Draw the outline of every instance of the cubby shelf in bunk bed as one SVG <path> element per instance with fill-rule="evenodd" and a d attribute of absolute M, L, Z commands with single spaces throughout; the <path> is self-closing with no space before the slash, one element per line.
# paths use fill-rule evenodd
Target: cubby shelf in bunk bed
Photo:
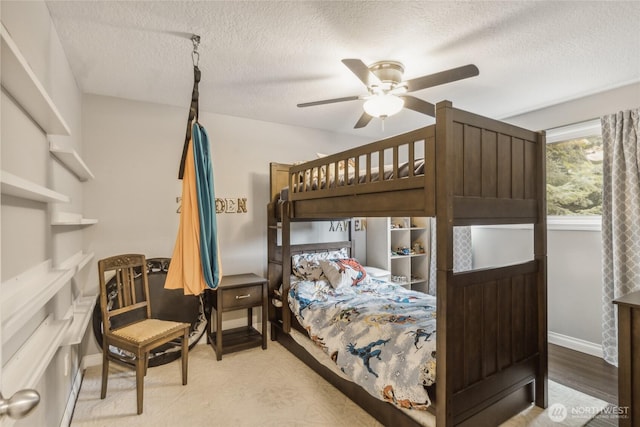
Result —
<path fill-rule="evenodd" d="M 430 242 L 430 236 L 429 219 L 424 217 L 368 217 L 366 224 L 366 233 L 367 261 L 368 265 L 381 268 L 391 272 L 391 279 L 394 283 L 399 284 L 413 290 L 426 291 L 428 285 L 429 263 L 429 253 L 426 244 Z M 405 248 L 408 252 L 402 252 Z"/>
<path fill-rule="evenodd" d="M 436 390 L 433 409 L 438 427 L 458 425 L 497 425 L 533 403 L 541 407 L 547 407 L 546 241 L 545 133 L 531 131 L 454 108 L 445 100 L 436 106 L 436 124 L 299 165 L 271 164 L 271 201 L 268 208 L 269 272 L 270 290 L 275 290 L 282 284 L 284 297 L 288 293 L 293 251 L 313 250 L 313 245 L 290 245 L 290 222 L 340 217 L 436 217 L 437 317 Z M 534 224 L 534 252 L 530 261 L 518 264 L 457 273 L 453 273 L 453 227 L 458 225 Z M 356 386 L 341 384 L 291 338 L 289 331 L 296 322 L 284 300 L 281 308 L 270 307 L 273 336 L 294 353 L 383 423 L 397 425 L 417 425 L 416 421 L 391 404 L 383 404 Z M 424 155 L 424 168 L 417 172 L 411 167 L 400 177 L 401 157 L 411 166 L 417 161 L 415 144 L 421 144 Z M 288 200 L 279 200 L 282 186 L 288 186 Z M 374 170 L 385 171 L 391 172 L 388 178 L 378 179 Z M 339 167 L 350 162 L 356 166 L 343 168 L 343 179 L 330 179 L 340 176 Z M 277 241 L 277 226 L 282 228 L 281 245 Z"/>

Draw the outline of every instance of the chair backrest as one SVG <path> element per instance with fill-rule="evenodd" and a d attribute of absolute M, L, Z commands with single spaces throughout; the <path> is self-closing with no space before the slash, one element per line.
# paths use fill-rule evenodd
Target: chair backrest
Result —
<path fill-rule="evenodd" d="M 126 325 L 130 323 L 151 317 L 151 308 L 149 302 L 149 290 L 146 260 L 145 256 L 140 254 L 124 254 L 102 259 L 98 261 L 100 288 L 100 297 L 104 334 L 108 334 L 112 330 Z"/>

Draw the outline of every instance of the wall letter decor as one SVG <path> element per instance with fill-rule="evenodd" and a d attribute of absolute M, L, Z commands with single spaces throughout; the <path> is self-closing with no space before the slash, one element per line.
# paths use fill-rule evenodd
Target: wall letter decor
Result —
<path fill-rule="evenodd" d="M 216 213 L 247 213 L 247 198 L 215 198 L 215 205 Z M 181 207 L 182 197 L 176 197 L 176 203 L 178 203 L 178 207 L 176 211 L 179 214 L 181 211 Z"/>

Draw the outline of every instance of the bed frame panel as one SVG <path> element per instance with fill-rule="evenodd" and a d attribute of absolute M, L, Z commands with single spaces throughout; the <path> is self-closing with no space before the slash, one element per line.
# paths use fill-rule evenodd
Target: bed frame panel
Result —
<path fill-rule="evenodd" d="M 482 411 L 495 402 L 531 384 L 535 380 L 539 358 L 537 342 L 538 335 L 536 278 L 539 263 L 532 261 L 526 263 L 505 267 L 454 274 L 449 272 L 448 283 L 451 314 L 446 326 L 448 341 L 445 355 L 450 381 L 444 388 L 451 396 L 450 404 L 454 425 Z M 438 334 L 443 329 L 439 321 Z M 531 400 L 522 403 L 524 408 Z"/>
<path fill-rule="evenodd" d="M 273 246 L 270 233 L 269 278 L 271 284 L 282 282 L 287 289 L 291 268 L 290 221 L 322 218 L 370 216 L 435 216 L 437 221 L 437 311 L 438 320 L 435 412 L 438 426 L 469 425 L 496 425 L 514 415 L 532 402 L 543 408 L 547 406 L 546 212 L 545 157 L 545 135 L 453 108 L 449 101 L 437 104 L 435 125 L 296 166 L 272 166 L 272 202 L 269 206 L 269 228 L 276 234 L 278 221 L 282 223 L 282 247 Z M 453 272 L 453 226 L 479 224 L 520 224 L 534 224 L 534 252 L 532 261 L 519 264 L 461 273 Z M 396 178 L 403 148 L 411 164 L 415 158 L 415 141 L 424 141 L 425 174 L 392 179 L 387 182 L 373 180 L 373 167 L 382 170 L 384 155 L 376 154 L 378 161 L 372 161 L 371 153 L 390 152 Z M 304 178 L 333 172 L 337 177 L 340 164 L 346 165 L 350 159 L 357 171 L 363 170 L 364 182 L 338 182 L 328 188 L 318 188 L 306 185 Z M 286 300 L 279 327 L 287 334 L 292 323 Z M 288 202 L 277 202 L 277 194 L 284 180 L 291 189 Z"/>

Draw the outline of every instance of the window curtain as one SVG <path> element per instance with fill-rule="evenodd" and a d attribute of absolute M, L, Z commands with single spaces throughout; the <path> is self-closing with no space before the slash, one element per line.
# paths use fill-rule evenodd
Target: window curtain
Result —
<path fill-rule="evenodd" d="M 471 228 L 467 226 L 463 227 L 454 227 L 453 234 L 453 259 L 454 263 L 453 268 L 455 272 L 471 270 L 473 266 Z M 436 294 L 436 273 L 437 269 L 436 260 L 436 219 L 432 217 L 430 219 L 430 237 L 431 235 L 430 248 L 429 275 L 428 288 L 428 293 L 435 296 Z"/>
<path fill-rule="evenodd" d="M 602 343 L 604 358 L 609 363 L 617 365 L 617 324 L 616 311 L 612 301 L 633 291 L 640 290 L 640 149 L 638 142 L 640 108 L 601 117 L 603 145 L 603 199 L 602 222 L 603 260 L 603 321 L 602 328 L 603 338 Z"/>

